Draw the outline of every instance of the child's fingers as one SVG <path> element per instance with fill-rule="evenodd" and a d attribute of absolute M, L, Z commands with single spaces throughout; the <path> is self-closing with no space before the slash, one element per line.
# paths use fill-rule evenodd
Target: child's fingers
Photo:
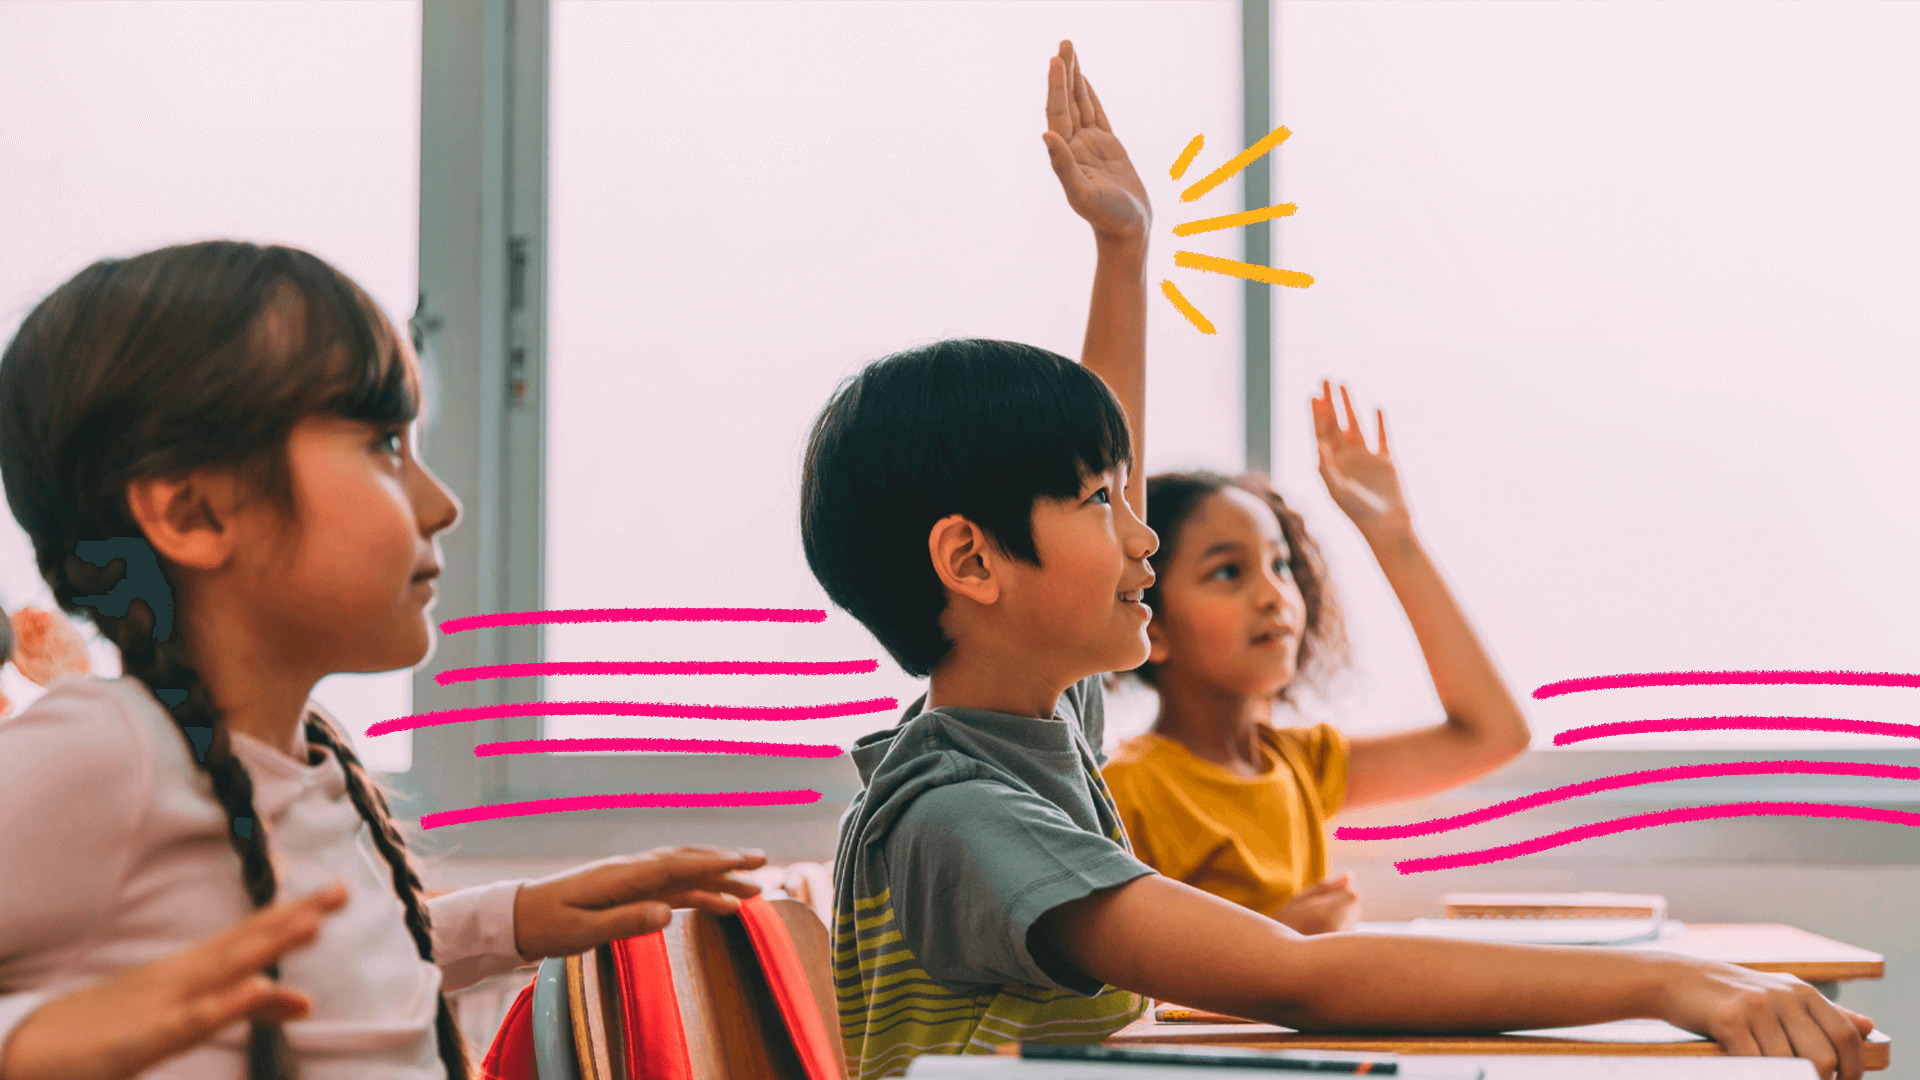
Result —
<path fill-rule="evenodd" d="M 1349 442 L 1358 444 L 1364 447 L 1364 434 L 1351 401 L 1347 386 L 1343 385 L 1340 389 L 1340 394 L 1345 413 L 1346 429 L 1345 433 Z"/>
<path fill-rule="evenodd" d="M 1074 128 L 1070 111 L 1066 63 L 1061 56 L 1050 58 L 1046 112 L 1048 129 L 1063 140 L 1071 138 Z"/>
<path fill-rule="evenodd" d="M 1067 110 L 1072 132 L 1090 123 L 1090 117 L 1080 108 L 1080 96 L 1078 92 L 1079 72 L 1077 57 L 1070 40 L 1063 40 L 1061 44 L 1061 56 L 1064 66 L 1064 86 Z"/>
<path fill-rule="evenodd" d="M 1387 437 L 1384 421 L 1384 414 L 1382 409 L 1376 408 L 1376 415 L 1378 430 L 1378 451 L 1381 456 L 1389 456 Z"/>
<path fill-rule="evenodd" d="M 1056 132 L 1050 130 L 1043 134 L 1051 166 L 1071 200 L 1079 198 L 1085 182 L 1078 164 L 1073 157 L 1066 141 Z"/>
<path fill-rule="evenodd" d="M 595 937 L 601 942 L 655 933 L 665 928 L 671 921 L 671 907 L 667 902 L 656 900 L 622 906 L 601 913 L 593 920 Z"/>
<path fill-rule="evenodd" d="M 1092 105 L 1094 126 L 1107 133 L 1112 134 L 1112 129 L 1096 91 L 1088 81 L 1086 87 Z"/>
<path fill-rule="evenodd" d="M 323 917 L 345 903 L 346 889 L 337 883 L 306 897 L 277 903 L 252 915 L 182 955 L 185 966 L 183 974 L 189 987 L 198 990 L 225 985 L 234 979 L 266 967 L 283 954 L 313 940 Z"/>
<path fill-rule="evenodd" d="M 1096 114 L 1091 94 L 1091 90 L 1076 55 L 1073 66 L 1074 80 L 1072 84 L 1076 123 L 1082 127 L 1097 127 Z"/>

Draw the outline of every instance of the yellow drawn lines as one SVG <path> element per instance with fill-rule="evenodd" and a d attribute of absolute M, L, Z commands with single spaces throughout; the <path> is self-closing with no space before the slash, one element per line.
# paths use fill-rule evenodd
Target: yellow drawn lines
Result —
<path fill-rule="evenodd" d="M 1162 280 L 1162 292 L 1178 310 L 1204 334 L 1212 335 L 1216 332 L 1213 324 L 1208 320 L 1188 301 L 1171 280 Z"/>
<path fill-rule="evenodd" d="M 1204 140 L 1204 135 L 1196 135 L 1185 148 L 1174 162 L 1170 170 L 1170 179 L 1177 181 L 1182 177 L 1202 147 Z"/>
<path fill-rule="evenodd" d="M 1173 228 L 1174 235 L 1184 237 L 1200 233 L 1241 226 L 1295 214 L 1296 206 L 1290 203 L 1184 223 Z"/>
<path fill-rule="evenodd" d="M 1304 288 L 1314 283 L 1308 274 L 1182 250 L 1175 252 L 1175 265 L 1267 284 Z M 1234 176 L 1287 139 L 1291 133 L 1282 125 L 1189 187 L 1181 195 L 1181 202 L 1192 202 Z M 1173 227 L 1174 236 L 1184 237 L 1263 222 L 1295 214 L 1296 205 L 1289 203 L 1186 222 Z M 1204 335 L 1217 333 L 1214 326 L 1169 279 L 1162 281 L 1161 291 L 1173 306 Z M 1203 136 L 1197 134 L 1184 148 L 1169 170 L 1170 177 L 1177 182 L 1186 172 L 1203 146 Z"/>
<path fill-rule="evenodd" d="M 1283 142 L 1291 134 L 1286 127 L 1281 126 L 1185 190 L 1181 195 L 1181 202 L 1194 201 L 1237 174 L 1250 164 Z"/>
<path fill-rule="evenodd" d="M 1176 266 L 1216 273 L 1272 284 L 1303 288 L 1313 284 L 1313 278 L 1306 274 L 1186 251 L 1176 251 L 1175 256 Z"/>

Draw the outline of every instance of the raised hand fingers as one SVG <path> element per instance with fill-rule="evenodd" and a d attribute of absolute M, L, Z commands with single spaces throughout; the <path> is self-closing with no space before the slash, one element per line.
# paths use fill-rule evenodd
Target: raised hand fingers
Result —
<path fill-rule="evenodd" d="M 1349 442 L 1364 446 L 1364 434 L 1349 395 L 1348 388 L 1343 384 L 1339 391 L 1345 414 L 1345 434 Z"/>
<path fill-rule="evenodd" d="M 1063 57 L 1050 58 L 1046 107 L 1047 129 L 1064 140 L 1070 140 L 1075 129 L 1071 112 L 1067 65 Z"/>
<path fill-rule="evenodd" d="M 1096 126 L 1096 114 L 1089 86 L 1070 41 L 1062 43 L 1069 62 L 1071 100 L 1076 128 Z"/>
<path fill-rule="evenodd" d="M 1384 413 L 1382 409 L 1376 408 L 1376 416 L 1378 431 L 1378 453 L 1382 456 L 1390 456 L 1384 421 Z"/>
<path fill-rule="evenodd" d="M 1333 441 L 1339 434 L 1339 424 L 1331 404 L 1331 391 L 1329 383 L 1323 379 L 1321 395 L 1312 399 L 1312 411 L 1317 441 L 1324 443 Z"/>
<path fill-rule="evenodd" d="M 1093 115 L 1093 124 L 1101 130 L 1110 134 L 1112 133 L 1112 129 L 1096 92 L 1090 83 L 1083 81 L 1092 105 Z"/>

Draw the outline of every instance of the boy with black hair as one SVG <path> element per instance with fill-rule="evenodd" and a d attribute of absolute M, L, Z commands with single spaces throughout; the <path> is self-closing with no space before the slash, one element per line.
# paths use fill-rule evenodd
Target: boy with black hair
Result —
<path fill-rule="evenodd" d="M 1280 923 L 1157 874 L 1133 857 L 1100 775 L 1101 673 L 1134 667 L 1146 658 L 1148 559 L 1158 540 L 1145 525 L 1141 457 L 1148 208 L 1144 191 L 1066 42 L 1051 65 L 1046 144 L 1071 206 L 1094 226 L 1099 254 L 1082 366 L 1034 347 L 994 341 L 945 341 L 877 361 L 835 393 L 812 432 L 803 476 L 802 529 L 808 562 L 832 600 L 861 620 L 910 674 L 930 676 L 929 692 L 893 728 L 860 739 L 852 753 L 866 786 L 843 817 L 835 869 L 834 973 L 850 1076 L 863 1080 L 900 1072 L 920 1052 L 982 1052 L 1016 1039 L 1097 1042 L 1144 1013 L 1147 997 L 1312 1029 L 1517 1030 L 1653 1016 L 1713 1037 L 1734 1053 L 1810 1057 L 1823 1074 L 1858 1079 L 1867 1022 L 1789 977 L 1659 955 L 1349 934 L 1305 938 Z"/>

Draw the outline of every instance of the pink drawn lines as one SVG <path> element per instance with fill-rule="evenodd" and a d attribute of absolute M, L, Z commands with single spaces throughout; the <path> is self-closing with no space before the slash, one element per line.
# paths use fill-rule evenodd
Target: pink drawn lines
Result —
<path fill-rule="evenodd" d="M 837 757 L 845 752 L 840 746 L 829 744 L 805 744 L 703 739 L 629 738 L 573 738 L 569 739 L 536 739 L 484 743 L 475 747 L 474 756 L 493 756 L 529 753 L 635 751 L 740 754 L 759 756 L 819 758 Z"/>
<path fill-rule="evenodd" d="M 1920 813 L 1880 808 L 1818 803 L 1756 801 L 1750 802 L 1675 808 L 1584 825 L 1514 843 L 1472 851 L 1398 861 L 1394 865 L 1402 875 L 1480 865 L 1507 860 L 1603 836 L 1673 824 L 1742 817 L 1783 816 L 1854 820 L 1920 827 Z"/>
<path fill-rule="evenodd" d="M 595 715 L 778 721 L 830 718 L 890 711 L 898 707 L 897 699 L 888 697 L 815 705 L 791 706 L 736 706 L 646 702 L 604 701 L 541 701 L 472 707 L 416 714 L 375 723 L 366 730 L 369 737 L 405 730 L 488 719 L 556 715 Z"/>
<path fill-rule="evenodd" d="M 1793 670 L 1728 670 L 1622 674 L 1568 679 L 1545 684 L 1533 691 L 1532 697 L 1542 700 L 1568 694 L 1610 689 L 1710 685 L 1813 685 L 1920 688 L 1920 674 L 1903 673 Z"/>
<path fill-rule="evenodd" d="M 821 623 L 827 616 L 823 609 L 761 608 L 661 608 L 554 609 L 550 610 L 470 616 L 443 621 L 440 625 L 442 634 L 453 634 L 470 630 L 502 626 L 655 621 Z"/>
<path fill-rule="evenodd" d="M 1398 839 L 1446 832 L 1516 814 L 1526 810 L 1592 794 L 1638 786 L 1692 779 L 1738 776 L 1793 774 L 1855 776 L 1920 781 L 1920 767 L 1881 765 L 1865 763 L 1789 760 L 1737 762 L 1670 767 L 1619 774 L 1550 789 L 1464 813 L 1402 825 L 1337 828 L 1336 838 L 1356 840 Z"/>
<path fill-rule="evenodd" d="M 488 820 L 554 813 L 601 809 L 771 806 L 812 804 L 820 800 L 822 793 L 812 790 L 697 793 L 641 793 L 563 797 L 497 804 L 424 814 L 420 820 L 423 830 Z"/>
<path fill-rule="evenodd" d="M 564 675 L 807 675 L 866 674 L 878 671 L 878 660 L 780 662 L 774 661 L 710 661 L 558 662 L 488 665 L 453 669 L 437 674 L 434 680 L 440 685 L 488 679 Z"/>
<path fill-rule="evenodd" d="M 1737 762 L 1670 767 L 1615 775 L 1549 789 L 1468 812 L 1404 825 L 1339 828 L 1335 837 L 1354 840 L 1400 839 L 1452 831 L 1586 795 L 1644 785 L 1713 777 L 1796 774 L 1920 780 L 1920 768 L 1855 762 L 1801 761 Z M 1678 823 L 1753 816 L 1795 816 L 1920 825 L 1920 812 L 1820 803 L 1755 801 L 1718 805 L 1682 807 L 1588 824 L 1513 843 L 1478 850 L 1395 862 L 1400 873 L 1409 874 L 1499 862 L 1593 838 Z M 1538 700 L 1598 690 L 1652 687 L 1748 685 L 1776 686 L 1799 685 L 1920 688 L 1920 673 L 1774 669 L 1630 673 L 1560 680 L 1537 687 L 1532 696 Z M 1554 744 L 1563 746 L 1606 737 L 1667 732 L 1749 730 L 1806 731 L 1920 737 L 1920 726 L 1825 717 L 1740 715 L 1666 718 L 1606 723 L 1575 728 L 1555 735 Z"/>
<path fill-rule="evenodd" d="M 1841 733 L 1920 738 L 1920 725 L 1823 717 L 1735 715 L 1669 718 L 1611 722 L 1568 729 L 1555 735 L 1553 741 L 1558 747 L 1607 737 L 1672 732 L 1749 730 Z"/>

